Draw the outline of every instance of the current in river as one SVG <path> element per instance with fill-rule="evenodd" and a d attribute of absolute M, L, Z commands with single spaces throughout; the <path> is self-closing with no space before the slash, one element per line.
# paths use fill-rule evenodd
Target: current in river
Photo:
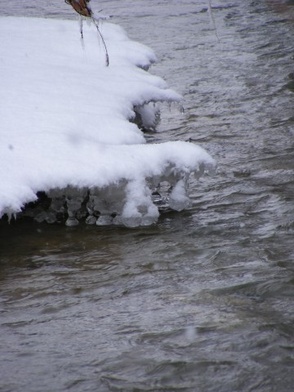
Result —
<path fill-rule="evenodd" d="M 112 22 L 123 26 L 131 38 L 146 44 L 155 50 L 159 61 L 149 71 L 164 78 L 170 87 L 183 95 L 183 109 L 163 107 L 159 133 L 146 135 L 149 143 L 173 140 L 186 140 L 204 147 L 218 162 L 217 175 L 190 182 L 193 207 L 183 213 L 165 212 L 157 224 L 148 228 L 95 227 L 83 225 L 72 228 L 56 225 L 16 222 L 0 225 L 0 392 L 128 391 L 205 392 L 292 392 L 294 383 L 294 63 L 294 0 L 211 0 L 211 14 L 206 0 L 91 0 L 95 7 L 112 16 Z M 76 18 L 71 8 L 62 0 L 0 1 L 0 16 L 27 16 L 53 18 Z"/>

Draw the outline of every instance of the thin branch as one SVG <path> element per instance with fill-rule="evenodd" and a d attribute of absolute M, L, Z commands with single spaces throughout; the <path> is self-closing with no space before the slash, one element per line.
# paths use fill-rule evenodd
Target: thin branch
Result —
<path fill-rule="evenodd" d="M 109 66 L 109 56 L 107 47 L 103 36 L 99 28 L 98 21 L 98 19 L 94 17 L 93 13 L 89 5 L 90 0 L 65 0 L 66 3 L 72 6 L 75 11 L 79 14 L 80 18 L 79 22 L 80 26 L 80 33 L 82 41 L 83 39 L 83 19 L 81 18 L 86 17 L 90 18 L 93 22 L 102 41 L 102 43 L 104 47 L 106 58 L 106 66 Z"/>

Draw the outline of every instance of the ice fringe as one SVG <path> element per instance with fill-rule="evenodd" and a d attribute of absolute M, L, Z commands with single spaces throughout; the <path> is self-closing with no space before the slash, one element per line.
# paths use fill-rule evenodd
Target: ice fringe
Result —
<path fill-rule="evenodd" d="M 111 67 L 106 68 L 96 49 L 96 38 L 89 27 L 84 32 L 87 36 L 85 50 L 81 49 L 75 35 L 75 22 L 21 18 L 1 18 L 0 33 L 2 37 L 0 52 L 2 79 L 0 94 L 1 139 L 0 148 L 0 217 L 27 216 L 39 222 L 64 222 L 70 227 L 82 222 L 99 225 L 116 224 L 131 227 L 151 224 L 157 221 L 160 209 L 169 208 L 179 210 L 189 207 L 187 188 L 189 176 L 193 173 L 199 178 L 205 171 L 213 170 L 215 162 L 205 150 L 191 143 L 171 142 L 159 144 L 145 144 L 144 135 L 134 122 L 136 117 L 140 118 L 141 128 L 155 128 L 158 117 L 158 102 L 170 102 L 179 101 L 181 97 L 168 88 L 164 81 L 146 71 L 155 59 L 154 53 L 147 47 L 129 40 L 123 30 L 117 26 L 105 22 L 103 29 L 113 61 Z"/>
<path fill-rule="evenodd" d="M 129 227 L 146 226 L 155 223 L 159 216 L 159 211 L 168 208 L 178 211 L 188 208 L 191 204 L 188 194 L 188 181 L 192 172 L 198 179 L 205 172 L 213 172 L 215 168 L 215 162 L 203 149 L 190 143 L 178 142 L 168 142 L 163 144 L 138 146 L 140 151 L 134 152 L 133 162 L 141 166 L 139 171 L 134 169 L 134 176 L 131 175 L 132 162 L 127 169 L 129 176 L 121 176 L 118 170 L 116 181 L 107 184 L 107 180 L 99 186 L 79 186 L 74 181 L 69 185 L 63 188 L 48 189 L 35 203 L 28 203 L 19 216 L 32 218 L 39 222 L 55 223 L 65 221 L 66 226 L 74 226 L 83 221 L 88 224 L 105 225 L 123 225 Z M 6 213 L 10 216 L 20 210 L 6 206 L 1 215 Z M 120 146 L 130 150 L 133 146 Z"/>

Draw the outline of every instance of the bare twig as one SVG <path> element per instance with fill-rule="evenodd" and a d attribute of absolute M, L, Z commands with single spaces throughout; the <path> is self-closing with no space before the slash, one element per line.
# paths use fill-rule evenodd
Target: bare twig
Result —
<path fill-rule="evenodd" d="M 109 66 L 109 56 L 106 44 L 103 36 L 100 30 L 98 25 L 98 21 L 92 16 L 92 20 L 96 27 L 98 33 L 101 38 L 105 51 L 106 59 L 106 66 Z"/>
<path fill-rule="evenodd" d="M 102 41 L 102 43 L 104 47 L 106 58 L 106 66 L 109 66 L 109 56 L 105 40 L 99 28 L 98 21 L 98 19 L 94 17 L 94 16 L 89 4 L 91 0 L 65 0 L 66 3 L 72 6 L 75 11 L 80 15 L 80 32 L 82 40 L 83 38 L 83 17 L 87 17 L 91 19 L 93 22 Z"/>

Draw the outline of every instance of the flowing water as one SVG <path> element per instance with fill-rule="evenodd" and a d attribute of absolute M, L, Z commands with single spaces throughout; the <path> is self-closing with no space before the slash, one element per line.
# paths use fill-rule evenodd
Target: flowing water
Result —
<path fill-rule="evenodd" d="M 150 71 L 165 78 L 171 87 L 184 95 L 183 114 L 175 108 L 163 108 L 160 133 L 147 135 L 149 141 L 189 140 L 205 147 L 218 162 L 217 176 L 192 183 L 193 207 L 184 213 L 164 213 L 156 226 L 133 230 L 115 227 L 105 228 L 82 225 L 74 228 L 20 222 L 0 227 L 0 392 L 119 391 L 288 392 L 293 391 L 294 373 L 294 110 L 294 6 L 293 1 L 212 0 L 212 14 L 216 27 L 215 31 L 204 0 L 102 0 L 95 5 L 113 16 L 113 21 L 123 26 L 131 37 L 152 47 L 160 60 Z M 62 0 L 0 1 L 1 15 L 17 15 L 70 18 L 74 17 L 72 10 Z"/>

